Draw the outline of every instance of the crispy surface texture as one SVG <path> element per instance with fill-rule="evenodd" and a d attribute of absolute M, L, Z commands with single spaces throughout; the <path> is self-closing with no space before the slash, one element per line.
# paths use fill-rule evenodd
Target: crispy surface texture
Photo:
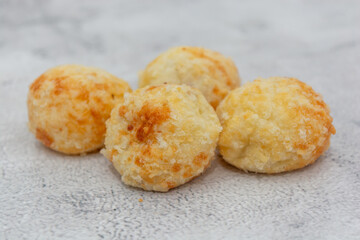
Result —
<path fill-rule="evenodd" d="M 150 86 L 139 89 L 129 94 L 125 94 L 124 101 L 114 108 L 108 121 L 105 143 L 105 148 L 101 151 L 113 164 L 122 177 L 122 181 L 126 184 L 146 190 L 160 191 L 165 192 L 189 181 L 203 172 L 210 164 L 213 157 L 221 127 L 217 116 L 214 110 L 199 91 L 186 85 L 172 85 L 165 84 L 156 86 Z"/>
<path fill-rule="evenodd" d="M 232 91 L 218 107 L 217 112 L 223 128 L 219 141 L 219 149 L 225 161 L 245 171 L 264 173 L 278 173 L 302 168 L 312 163 L 329 147 L 331 135 L 336 133 L 330 114 L 330 110 L 319 94 L 306 84 L 294 78 L 274 77 L 267 79 L 258 79 Z"/>
<path fill-rule="evenodd" d="M 124 81 L 100 69 L 78 65 L 62 65 L 51 69 L 47 71 L 35 80 L 31 85 L 29 90 L 27 104 L 29 121 L 28 125 L 31 132 L 35 134 L 36 138 L 49 148 L 63 153 L 72 154 L 84 153 L 98 149 L 103 146 L 105 131 L 105 122 L 109 117 L 112 109 L 116 102 L 121 101 L 125 92 L 131 91 L 130 86 Z"/>
<path fill-rule="evenodd" d="M 144 71 L 140 72 L 139 77 L 139 87 L 143 87 L 149 85 L 156 85 L 164 83 L 179 84 L 185 84 L 193 87 L 201 91 L 210 104 L 216 109 L 221 100 L 233 89 L 234 89 L 240 85 L 240 80 L 236 66 L 231 59 L 224 56 L 217 52 L 198 47 L 184 47 L 186 46 L 172 48 L 160 55 L 148 65 Z"/>

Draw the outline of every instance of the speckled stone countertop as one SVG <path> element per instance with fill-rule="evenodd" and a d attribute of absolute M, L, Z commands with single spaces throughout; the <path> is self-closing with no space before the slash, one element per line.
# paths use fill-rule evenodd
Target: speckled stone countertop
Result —
<path fill-rule="evenodd" d="M 40 0 L 0 0 L 0 239 L 248 239 L 359 239 L 360 231 L 360 1 L 339 1 L 335 0 L 297 1 L 278 0 L 268 1 L 106 1 Z M 218 157 L 206 173 L 189 183 L 166 193 L 147 192 L 121 184 L 119 175 L 105 158 L 97 153 L 84 156 L 67 156 L 52 151 L 42 146 L 27 129 L 26 98 L 29 84 L 45 70 L 58 64 L 75 63 L 100 67 L 128 81 L 135 89 L 137 85 L 137 72 L 162 51 L 176 45 L 189 45 L 202 46 L 219 51 L 235 60 L 244 83 L 257 77 L 284 76 L 296 77 L 310 85 L 322 95 L 331 108 L 337 133 L 332 139 L 331 147 L 315 164 L 298 171 L 276 175 L 247 174 L 228 165 Z"/>

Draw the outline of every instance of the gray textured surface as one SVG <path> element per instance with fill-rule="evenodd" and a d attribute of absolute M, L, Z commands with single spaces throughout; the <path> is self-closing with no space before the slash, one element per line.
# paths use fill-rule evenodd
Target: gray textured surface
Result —
<path fill-rule="evenodd" d="M 360 233 L 360 136 L 360 1 L 221 1 L 90 1 L 40 1 L 0 0 L 0 235 L 0 239 L 89 239 L 110 238 L 135 239 L 145 237 L 153 239 L 174 238 L 205 239 L 359 239 Z M 337 133 L 332 139 L 331 148 L 312 166 L 290 173 L 271 176 L 242 173 L 217 159 L 210 170 L 190 183 L 164 194 L 143 191 L 125 186 L 107 160 L 99 154 L 74 157 L 59 154 L 42 147 L 27 130 L 26 95 L 29 84 L 47 68 L 64 63 L 77 63 L 101 67 L 127 80 L 136 88 L 136 72 L 163 50 L 175 45 L 199 45 L 220 51 L 234 59 L 245 83 L 259 76 L 265 77 L 282 75 L 296 77 L 311 85 L 322 94 L 331 108 Z"/>

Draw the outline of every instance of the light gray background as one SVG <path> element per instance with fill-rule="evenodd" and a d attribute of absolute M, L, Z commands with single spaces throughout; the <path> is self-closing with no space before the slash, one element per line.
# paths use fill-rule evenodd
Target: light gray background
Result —
<path fill-rule="evenodd" d="M 360 149 L 360 1 L 309 1 L 290 1 L 286 0 L 258 1 L 92 1 L 36 1 L 0 0 L 0 232 L 0 239 L 141 239 L 327 239 L 360 239 Z M 137 72 L 160 53 L 170 47 L 180 45 L 202 46 L 219 51 L 235 60 L 244 83 L 257 77 L 293 76 L 309 84 L 322 95 L 331 108 L 337 133 L 332 139 L 331 148 L 314 165 L 298 171 L 271 176 L 241 172 L 217 159 L 205 174 L 191 182 L 167 193 L 146 192 L 123 185 L 109 162 L 100 153 L 74 157 L 56 153 L 43 147 L 27 130 L 26 96 L 29 84 L 45 70 L 58 64 L 76 63 L 100 67 L 130 82 L 133 88 L 137 87 Z"/>

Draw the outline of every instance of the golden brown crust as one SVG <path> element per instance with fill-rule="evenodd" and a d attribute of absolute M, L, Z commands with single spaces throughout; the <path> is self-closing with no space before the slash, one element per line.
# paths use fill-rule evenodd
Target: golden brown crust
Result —
<path fill-rule="evenodd" d="M 136 132 L 136 137 L 140 142 L 144 142 L 151 137 L 154 138 L 154 126 L 159 125 L 170 117 L 170 111 L 169 106 L 165 103 L 161 106 L 157 107 L 153 107 L 150 103 L 145 103 L 142 107 L 137 116 L 138 122 L 135 123 L 135 125 L 138 125 Z"/>
<path fill-rule="evenodd" d="M 330 110 L 319 94 L 306 84 L 294 78 L 287 78 L 275 77 L 267 79 L 259 79 L 231 92 L 218 107 L 217 113 L 224 129 L 220 136 L 219 147 L 221 153 L 226 161 L 239 168 L 249 171 L 268 173 L 275 173 L 294 170 L 312 163 L 329 147 L 331 135 L 336 133 L 330 114 Z"/>
<path fill-rule="evenodd" d="M 240 80 L 236 66 L 231 59 L 225 57 L 217 52 L 202 48 L 196 47 L 177 47 L 168 50 L 153 60 L 139 76 L 139 86 L 142 87 L 149 85 L 158 85 L 166 82 L 174 84 L 187 84 L 200 90 L 211 105 L 216 108 L 219 103 L 228 93 L 230 91 L 240 85 Z"/>
<path fill-rule="evenodd" d="M 45 145 L 57 151 L 70 154 L 76 154 L 95 150 L 99 148 L 103 145 L 105 130 L 105 121 L 110 115 L 111 110 L 116 102 L 122 99 L 124 93 L 131 90 L 128 84 L 124 81 L 102 70 L 78 65 L 63 65 L 51 69 L 44 73 L 31 84 L 28 96 L 28 102 L 29 128 L 36 136 Z"/>
<path fill-rule="evenodd" d="M 136 91 L 131 94 L 126 95 L 123 103 L 116 106 L 112 112 L 111 117 L 107 122 L 107 130 L 105 142 L 105 149 L 101 152 L 112 161 L 115 167 L 122 176 L 122 180 L 129 185 L 142 188 L 146 190 L 167 191 L 188 181 L 202 173 L 209 165 L 215 149 L 217 140 L 220 130 L 220 124 L 214 111 L 199 91 L 184 85 L 163 85 L 155 87 L 151 86 Z"/>

